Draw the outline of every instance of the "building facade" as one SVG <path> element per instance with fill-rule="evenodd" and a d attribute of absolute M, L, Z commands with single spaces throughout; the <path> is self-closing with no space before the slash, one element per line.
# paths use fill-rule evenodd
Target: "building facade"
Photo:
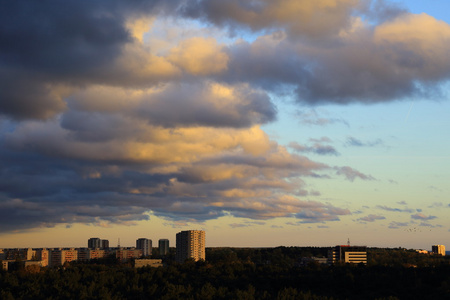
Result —
<path fill-rule="evenodd" d="M 446 255 L 445 250 L 445 246 L 443 245 L 433 245 L 432 248 L 432 253 L 435 254 L 441 255 L 444 256 Z"/>
<path fill-rule="evenodd" d="M 109 240 L 101 240 L 101 248 L 107 250 L 109 249 Z"/>
<path fill-rule="evenodd" d="M 194 261 L 205 260 L 205 231 L 199 230 L 190 230 L 188 231 L 182 231 L 176 234 L 176 261 L 181 263 L 188 259 L 194 259 Z"/>
<path fill-rule="evenodd" d="M 152 253 L 152 240 L 150 239 L 145 238 L 141 238 L 137 240 L 136 241 L 136 249 L 138 249 L 142 250 L 142 255 L 145 256 L 150 256 Z"/>
<path fill-rule="evenodd" d="M 101 239 L 99 238 L 90 238 L 88 241 L 88 248 L 93 249 L 97 249 L 101 248 L 102 242 L 101 244 Z"/>
<path fill-rule="evenodd" d="M 78 259 L 78 252 L 79 251 L 74 248 L 66 249 L 58 248 L 60 249 L 53 249 L 50 253 L 50 265 L 53 266 L 59 266 L 64 265 L 65 262 L 69 262 L 74 261 Z"/>
<path fill-rule="evenodd" d="M 167 239 L 160 239 L 159 242 L 158 247 L 159 245 L 159 254 L 162 255 L 167 255 L 169 251 L 169 240 Z"/>
<path fill-rule="evenodd" d="M 367 246 L 356 246 L 342 245 L 338 245 L 329 251 L 328 256 L 328 263 L 333 264 L 338 262 L 349 263 L 359 264 L 360 263 L 367 264 Z"/>
<path fill-rule="evenodd" d="M 141 249 L 131 248 L 120 248 L 115 251 L 116 258 L 121 261 L 125 261 L 128 260 L 142 257 L 143 256 L 142 252 L 143 253 Z"/>

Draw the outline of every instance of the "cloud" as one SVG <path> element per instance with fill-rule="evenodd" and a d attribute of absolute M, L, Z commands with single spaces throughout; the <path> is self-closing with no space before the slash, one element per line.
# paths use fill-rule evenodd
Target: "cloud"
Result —
<path fill-rule="evenodd" d="M 349 125 L 345 120 L 338 118 L 322 117 L 317 110 L 313 109 L 310 109 L 305 112 L 301 111 L 298 111 L 297 114 L 301 124 L 311 125 L 324 126 L 339 123 L 341 123 L 347 126 L 349 126 Z"/>
<path fill-rule="evenodd" d="M 348 146 L 363 147 L 372 147 L 380 145 L 384 144 L 382 143 L 384 142 L 380 139 L 378 139 L 374 141 L 370 141 L 364 142 L 353 137 L 348 137 L 346 143 L 344 143 Z"/>
<path fill-rule="evenodd" d="M 436 216 L 427 216 L 421 213 L 416 213 L 418 214 L 411 215 L 411 218 L 417 220 L 431 220 L 437 218 Z"/>
<path fill-rule="evenodd" d="M 285 28 L 288 33 L 293 36 L 304 35 L 313 37 L 333 34 L 338 32 L 349 25 L 351 14 L 358 3 L 356 0 L 332 0 L 304 1 L 284 0 L 273 2 L 275 1 L 262 0 L 249 2 L 239 0 L 227 1 L 214 0 L 210 1 L 199 1 L 186 5 L 184 9 L 184 14 L 190 17 L 202 19 L 219 26 L 228 26 L 232 28 L 242 27 L 250 29 L 254 31 L 262 31 L 268 29 L 278 29 Z"/>
<path fill-rule="evenodd" d="M 388 228 L 393 229 L 397 229 L 401 227 L 405 227 L 409 225 L 407 222 L 396 222 L 394 221 L 389 224 Z"/>
<path fill-rule="evenodd" d="M 337 176 L 338 175 L 343 175 L 347 178 L 346 179 L 353 182 L 355 180 L 353 179 L 359 178 L 363 180 L 376 180 L 370 175 L 366 175 L 348 166 L 343 166 L 345 167 L 335 167 Z"/>
<path fill-rule="evenodd" d="M 369 222 L 374 222 L 378 220 L 382 220 L 387 219 L 383 216 L 370 214 L 370 215 L 363 217 L 357 220 L 360 220 L 358 221 Z"/>
<path fill-rule="evenodd" d="M 344 209 L 333 206 L 329 204 L 324 205 L 320 203 L 310 201 L 307 208 L 303 209 L 301 212 L 296 214 L 296 218 L 301 219 L 301 223 L 317 223 L 329 221 L 338 221 L 340 216 L 345 215 L 349 215 L 352 213 L 348 209 Z"/>
<path fill-rule="evenodd" d="M 439 84 L 448 80 L 450 67 L 448 57 L 450 26 L 427 15 L 416 15 L 402 11 L 382 1 L 366 7 L 356 0 L 278 1 L 99 1 L 92 3 L 74 0 L 38 2 L 24 0 L 5 4 L 0 12 L 0 179 L 0 231 L 9 231 L 81 223 L 107 226 L 118 223 L 129 226 L 155 215 L 168 219 L 171 226 L 219 218 L 226 215 L 261 220 L 283 217 L 298 219 L 302 223 L 320 223 L 337 220 L 351 211 L 332 204 L 305 200 L 307 195 L 320 195 L 320 191 L 310 191 L 307 179 L 331 180 L 333 171 L 350 181 L 375 179 L 348 166 L 331 167 L 300 154 L 338 155 L 329 139 L 309 140 L 306 145 L 291 143 L 292 153 L 269 137 L 261 126 L 277 120 L 277 101 L 285 97 L 303 106 L 325 103 L 345 104 L 354 102 L 371 103 L 396 100 L 415 95 L 428 95 L 439 90 Z M 321 116 L 322 111 L 307 108 L 300 116 L 300 122 L 321 125 L 346 122 L 341 119 Z"/>
<path fill-rule="evenodd" d="M 386 211 L 397 212 L 401 212 L 412 213 L 414 210 L 406 208 L 404 209 L 388 207 L 388 206 L 377 205 L 376 208 L 381 209 Z"/>
<path fill-rule="evenodd" d="M 329 139 L 324 137 L 320 140 L 316 140 L 312 142 L 315 142 L 310 146 L 301 145 L 296 142 L 291 142 L 288 146 L 297 152 L 312 153 L 320 155 L 331 155 L 338 156 L 339 154 L 335 148 L 330 145 L 325 145 L 331 141 Z"/>

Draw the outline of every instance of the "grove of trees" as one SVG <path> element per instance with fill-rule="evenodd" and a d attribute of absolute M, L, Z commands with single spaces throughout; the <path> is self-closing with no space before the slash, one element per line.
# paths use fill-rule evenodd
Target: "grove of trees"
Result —
<path fill-rule="evenodd" d="M 0 271 L 0 299 L 281 299 L 446 299 L 450 298 L 450 262 L 448 258 L 421 254 L 402 249 L 369 249 L 367 265 L 356 265 L 346 264 L 329 266 L 313 263 L 302 267 L 298 263 L 303 256 L 325 256 L 327 248 L 278 247 L 276 248 L 245 249 L 231 248 L 207 248 L 207 261 L 187 261 L 180 265 L 168 259 L 165 267 L 153 268 L 147 267 L 136 269 L 129 263 L 123 264 L 113 259 L 92 261 L 83 263 L 74 262 L 58 268 L 19 267 L 10 271 Z"/>

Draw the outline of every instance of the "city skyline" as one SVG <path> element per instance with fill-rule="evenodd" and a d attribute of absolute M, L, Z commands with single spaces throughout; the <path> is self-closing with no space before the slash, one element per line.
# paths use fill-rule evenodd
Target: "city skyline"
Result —
<path fill-rule="evenodd" d="M 87 236 L 100 236 L 114 247 L 119 238 L 122 245 L 135 245 L 136 238 L 167 239 L 174 246 L 176 233 L 192 228 L 209 232 L 205 247 L 325 246 L 351 243 L 357 245 L 427 249 L 432 245 L 450 245 L 450 190 L 449 120 L 450 40 L 450 2 L 441 0 L 431 2 L 415 1 L 312 0 L 200 1 L 99 1 L 94 4 L 71 0 L 63 2 L 4 1 L 0 13 L 0 188 L 0 248 L 85 246 Z"/>

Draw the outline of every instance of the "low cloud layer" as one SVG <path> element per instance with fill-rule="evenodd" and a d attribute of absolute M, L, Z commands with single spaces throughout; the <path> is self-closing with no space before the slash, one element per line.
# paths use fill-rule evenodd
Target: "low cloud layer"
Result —
<path fill-rule="evenodd" d="M 260 220 L 283 217 L 292 218 L 301 223 L 320 223 L 337 220 L 351 213 L 348 209 L 319 199 L 320 191 L 312 192 L 307 180 L 375 180 L 372 176 L 349 166 L 331 166 L 304 156 L 310 154 L 339 156 L 328 138 L 291 143 L 288 148 L 270 138 L 260 126 L 277 120 L 277 100 L 286 96 L 303 107 L 323 103 L 335 104 L 388 102 L 414 96 L 440 93 L 440 84 L 449 79 L 450 25 L 425 14 L 415 15 L 384 1 L 333 0 L 227 1 L 91 1 L 63 1 L 3 1 L 0 13 L 0 199 L 0 231 L 10 231 L 77 223 L 133 225 L 136 221 L 149 219 L 152 214 L 178 222 L 189 220 L 203 221 L 227 215 Z M 321 125 L 346 121 L 321 117 L 302 115 L 306 123 Z M 354 138 L 348 143 L 373 146 L 378 142 L 362 142 Z M 413 219 L 431 220 L 418 214 Z"/>

